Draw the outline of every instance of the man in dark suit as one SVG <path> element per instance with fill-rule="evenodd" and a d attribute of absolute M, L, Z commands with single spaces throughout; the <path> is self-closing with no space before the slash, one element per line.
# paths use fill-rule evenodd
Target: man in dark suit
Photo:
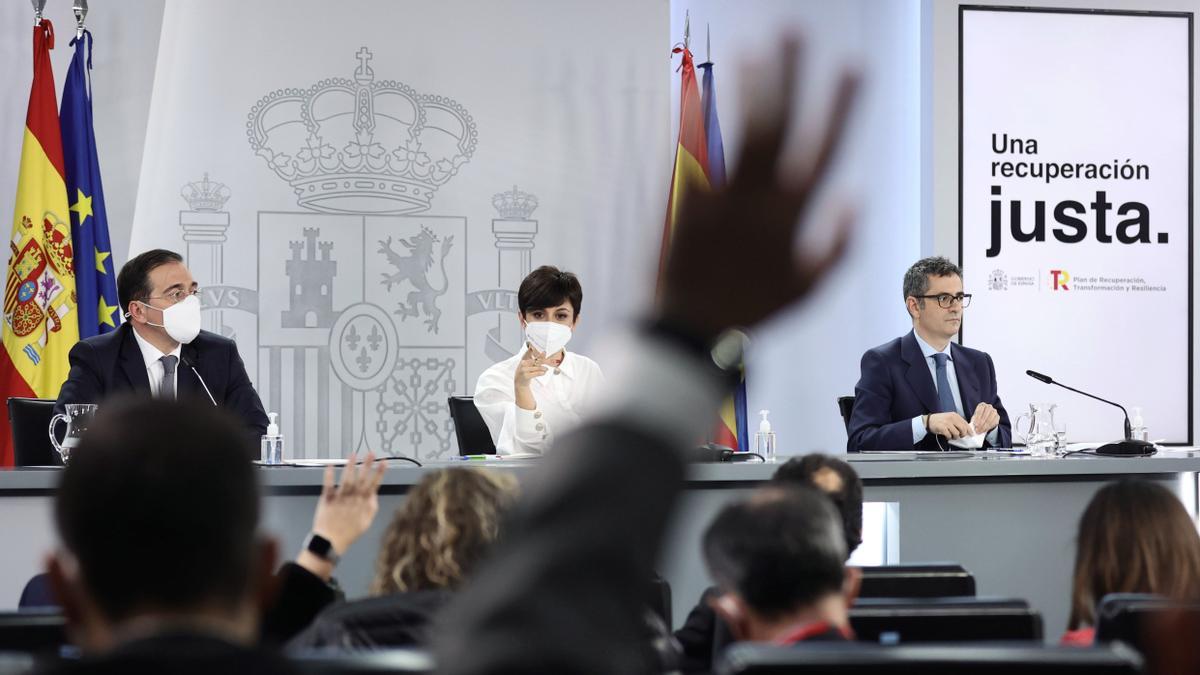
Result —
<path fill-rule="evenodd" d="M 984 446 L 1011 447 L 1011 423 L 997 393 L 995 369 L 989 354 L 950 342 L 960 329 L 963 310 L 970 304 L 971 294 L 964 294 L 961 269 L 943 256 L 920 259 L 906 272 L 903 292 L 914 331 L 865 353 L 848 430 L 848 451 L 873 450 L 951 450 L 948 440 L 984 435 Z"/>
<path fill-rule="evenodd" d="M 221 406 L 241 418 L 247 428 L 260 437 L 266 431 L 267 417 L 233 340 L 200 329 L 199 288 L 179 254 L 156 248 L 136 256 L 123 266 L 118 276 L 118 293 L 126 321 L 116 331 L 82 340 L 69 351 L 70 373 L 59 394 L 54 411 L 61 412 L 68 403 L 100 403 L 112 395 L 134 393 L 162 398 L 197 399 L 203 404 Z"/>

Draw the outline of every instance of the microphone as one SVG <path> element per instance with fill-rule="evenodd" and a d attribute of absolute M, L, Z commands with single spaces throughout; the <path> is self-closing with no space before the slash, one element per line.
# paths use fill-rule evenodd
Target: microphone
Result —
<path fill-rule="evenodd" d="M 180 358 L 181 363 L 191 369 L 201 384 L 213 405 L 217 407 L 217 404 L 201 375 L 189 359 L 181 353 Z"/>
<path fill-rule="evenodd" d="M 1074 388 L 1056 381 L 1050 376 L 1031 370 L 1026 370 L 1027 375 L 1041 382 L 1058 386 L 1073 392 L 1116 407 L 1122 410 L 1124 417 L 1124 440 L 1106 444 L 1096 448 L 1095 453 L 1103 455 L 1116 455 L 1125 456 L 1150 455 L 1156 451 L 1153 444 L 1146 441 L 1133 439 L 1130 419 L 1127 410 L 1120 404 Z"/>

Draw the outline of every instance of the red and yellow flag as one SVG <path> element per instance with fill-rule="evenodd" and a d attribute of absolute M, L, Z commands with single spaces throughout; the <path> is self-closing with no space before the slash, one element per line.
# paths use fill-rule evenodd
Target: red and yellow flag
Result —
<path fill-rule="evenodd" d="M 682 53 L 680 117 L 679 135 L 661 250 L 659 272 L 660 285 L 665 265 L 665 260 L 678 218 L 679 207 L 693 192 L 723 187 L 725 179 L 725 168 L 723 146 L 716 108 L 715 86 L 712 74 L 713 63 L 703 63 L 700 67 L 705 69 L 703 98 L 697 82 L 695 66 L 692 55 L 686 47 L 676 47 L 674 53 Z M 724 402 L 711 434 L 712 441 L 736 450 L 745 451 L 750 449 L 750 438 L 748 432 L 746 384 L 744 373 L 733 394 Z"/>
<path fill-rule="evenodd" d="M 680 122 L 679 135 L 660 254 L 659 277 L 661 281 L 667 253 L 678 217 L 679 206 L 686 200 L 688 192 L 709 189 L 707 145 L 700 91 L 697 82 L 692 53 L 684 47 L 676 47 L 674 53 L 682 53 Z"/>
<path fill-rule="evenodd" d="M 50 54 L 55 39 L 51 21 L 43 20 L 33 29 L 34 71 L 21 156 L 3 309 L 5 318 L 0 328 L 3 348 L 0 352 L 0 383 L 5 398 L 15 396 L 56 398 L 69 370 L 67 354 L 79 337 L 76 313 L 76 291 L 73 270 L 73 256 L 62 143 Z M 13 466 L 13 448 L 7 415 L 0 415 L 0 466 Z"/>

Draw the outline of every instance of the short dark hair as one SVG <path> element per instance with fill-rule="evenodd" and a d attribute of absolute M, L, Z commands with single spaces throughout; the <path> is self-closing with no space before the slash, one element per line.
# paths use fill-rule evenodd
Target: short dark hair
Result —
<path fill-rule="evenodd" d="M 152 399 L 106 402 L 69 461 L 58 487 L 55 508 L 56 525 L 63 544 L 78 560 L 84 584 L 104 614 L 113 621 L 125 620 L 148 608 L 184 611 L 209 603 L 234 608 L 249 591 L 260 508 L 256 473 L 248 459 L 252 448 L 240 422 L 216 408 Z"/>
<path fill-rule="evenodd" d="M 527 275 L 520 285 L 517 298 L 519 311 L 523 315 L 532 310 L 558 306 L 569 300 L 574 310 L 575 317 L 579 316 L 582 304 L 582 288 L 577 276 L 573 273 L 560 270 L 553 266 L 541 266 Z"/>
<path fill-rule="evenodd" d="M 813 453 L 799 457 L 794 457 L 778 468 L 771 479 L 774 483 L 787 485 L 798 484 L 816 488 L 825 493 L 831 500 L 840 513 L 843 522 L 848 556 L 862 543 L 863 501 L 863 485 L 861 479 L 849 463 L 829 455 L 818 453 Z M 833 471 L 838 477 L 840 485 L 836 491 L 829 491 L 816 477 L 825 470 Z"/>
<path fill-rule="evenodd" d="M 948 276 L 957 276 L 962 278 L 962 269 L 943 256 L 936 256 L 920 259 L 910 267 L 905 274 L 903 284 L 903 298 L 925 295 L 929 288 L 929 276 L 943 277 Z"/>
<path fill-rule="evenodd" d="M 123 265 L 117 277 L 117 289 L 119 301 L 124 312 L 128 312 L 130 303 L 135 301 L 144 302 L 150 295 L 152 291 L 148 275 L 156 268 L 162 265 L 174 262 L 183 262 L 182 256 L 175 252 L 163 249 L 152 249 L 136 256 Z"/>
<path fill-rule="evenodd" d="M 723 507 L 703 536 L 703 553 L 711 575 L 722 590 L 736 592 L 757 612 L 768 618 L 776 618 L 811 604 L 825 595 L 841 591 L 844 575 L 845 547 L 840 519 L 830 499 L 817 490 L 800 486 L 763 488 L 750 498 Z"/>

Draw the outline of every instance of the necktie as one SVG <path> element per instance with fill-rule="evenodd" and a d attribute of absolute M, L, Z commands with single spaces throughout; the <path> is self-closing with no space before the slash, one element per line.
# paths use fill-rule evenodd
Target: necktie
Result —
<path fill-rule="evenodd" d="M 173 355 L 167 355 L 160 358 L 164 368 L 164 372 L 159 391 L 159 397 L 165 399 L 172 400 L 176 398 L 175 381 L 175 376 L 177 357 Z"/>
<path fill-rule="evenodd" d="M 936 381 L 940 412 L 957 412 L 948 378 L 946 365 L 949 357 L 944 353 L 936 353 L 932 356 L 935 360 Z"/>

